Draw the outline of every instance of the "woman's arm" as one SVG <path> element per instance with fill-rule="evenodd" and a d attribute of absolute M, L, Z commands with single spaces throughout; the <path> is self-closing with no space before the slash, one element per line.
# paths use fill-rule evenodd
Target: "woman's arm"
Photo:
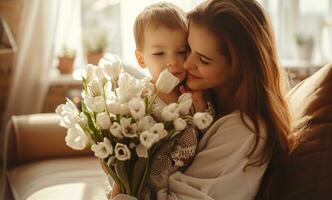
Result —
<path fill-rule="evenodd" d="M 199 145 L 199 151 L 194 160 L 184 173 L 178 172 L 174 173 L 169 179 L 169 188 L 158 191 L 158 200 L 163 200 L 170 199 L 174 200 L 181 199 L 189 199 L 194 200 L 203 199 L 207 199 L 211 200 L 216 199 L 253 199 L 259 186 L 260 180 L 268 164 L 258 167 L 248 167 L 244 172 L 244 168 L 249 162 L 253 162 L 247 156 L 253 146 L 256 136 L 242 122 L 239 113 L 233 113 L 218 120 L 206 133 L 203 137 Z M 259 152 L 265 141 L 261 140 L 259 147 L 255 152 Z M 260 155 L 258 153 L 254 156 Z"/>

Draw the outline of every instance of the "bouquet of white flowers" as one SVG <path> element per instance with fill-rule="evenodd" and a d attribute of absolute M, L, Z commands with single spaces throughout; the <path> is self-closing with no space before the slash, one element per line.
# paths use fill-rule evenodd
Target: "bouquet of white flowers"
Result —
<path fill-rule="evenodd" d="M 179 83 L 178 79 L 166 70 L 161 73 L 155 85 L 151 83 L 149 78 L 137 79 L 122 70 L 121 63 L 117 56 L 107 53 L 100 61 L 98 66 L 88 65 L 83 81 L 82 102 L 80 110 L 68 98 L 66 103 L 58 106 L 55 112 L 62 117 L 60 125 L 68 129 L 65 139 L 67 145 L 76 150 L 81 150 L 90 147 L 97 157 L 102 159 L 103 163 L 109 174 L 119 187 L 122 193 L 137 197 L 140 197 L 142 190 L 146 183 L 151 165 L 157 155 L 164 151 L 171 149 L 179 135 L 186 129 L 188 123 L 194 123 L 200 130 L 208 127 L 212 121 L 212 117 L 207 113 L 197 113 L 193 116 L 189 113 L 192 106 L 192 98 L 190 93 L 185 93 L 181 95 L 176 103 L 172 103 L 166 106 L 162 106 L 156 102 L 159 92 L 168 93 Z"/>

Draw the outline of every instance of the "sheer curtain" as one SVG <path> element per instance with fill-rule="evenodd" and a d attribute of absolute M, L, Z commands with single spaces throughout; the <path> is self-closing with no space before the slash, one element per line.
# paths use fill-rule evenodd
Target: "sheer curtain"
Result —
<path fill-rule="evenodd" d="M 20 33 L 18 41 L 18 51 L 15 60 L 10 91 L 4 115 L 0 139 L 1 153 L 4 157 L 2 165 L 2 175 L 6 175 L 6 151 L 7 141 L 6 125 L 12 115 L 16 115 L 38 113 L 42 111 L 43 102 L 48 90 L 49 84 L 49 77 L 50 73 L 54 68 L 55 59 L 60 47 L 59 46 L 60 43 L 68 43 L 72 47 L 79 47 L 74 45 L 70 39 L 75 37 L 77 42 L 82 37 L 78 30 L 74 31 L 69 28 L 73 25 L 73 19 L 80 19 L 80 0 L 56 0 L 27 0 L 23 2 L 23 6 L 20 24 Z M 4 192 L 0 191 L 0 200 Z M 5 183 L 5 178 L 1 180 Z M 75 26 L 79 26 L 77 22 Z"/>

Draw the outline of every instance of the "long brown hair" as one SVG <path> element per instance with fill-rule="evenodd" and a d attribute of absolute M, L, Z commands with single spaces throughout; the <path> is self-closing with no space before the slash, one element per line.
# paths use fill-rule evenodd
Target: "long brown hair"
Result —
<path fill-rule="evenodd" d="M 242 120 L 250 130 L 251 129 L 245 121 L 243 117 L 243 112 L 250 118 L 254 125 L 254 130 L 257 134 L 255 145 L 248 155 L 251 156 L 255 151 L 258 146 L 260 136 L 259 121 L 264 123 L 267 134 L 267 142 L 263 149 L 262 157 L 249 165 L 260 166 L 272 158 L 270 165 L 278 165 L 284 160 L 290 151 L 290 145 L 287 138 L 291 132 L 292 120 L 285 96 L 285 88 L 283 72 L 278 61 L 276 48 L 272 26 L 267 15 L 257 1 L 253 0 L 208 0 L 199 5 L 197 8 L 188 14 L 189 23 L 197 24 L 205 28 L 219 39 L 220 53 L 226 56 L 231 64 L 232 68 L 232 80 L 233 102 L 236 102 L 236 107 L 241 113 Z"/>

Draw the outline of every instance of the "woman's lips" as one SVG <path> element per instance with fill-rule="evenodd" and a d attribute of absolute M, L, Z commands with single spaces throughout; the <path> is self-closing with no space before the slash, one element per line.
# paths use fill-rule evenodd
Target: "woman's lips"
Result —
<path fill-rule="evenodd" d="M 187 72 L 188 79 L 189 78 L 193 78 L 200 79 L 200 77 L 194 75 L 189 72 Z"/>

